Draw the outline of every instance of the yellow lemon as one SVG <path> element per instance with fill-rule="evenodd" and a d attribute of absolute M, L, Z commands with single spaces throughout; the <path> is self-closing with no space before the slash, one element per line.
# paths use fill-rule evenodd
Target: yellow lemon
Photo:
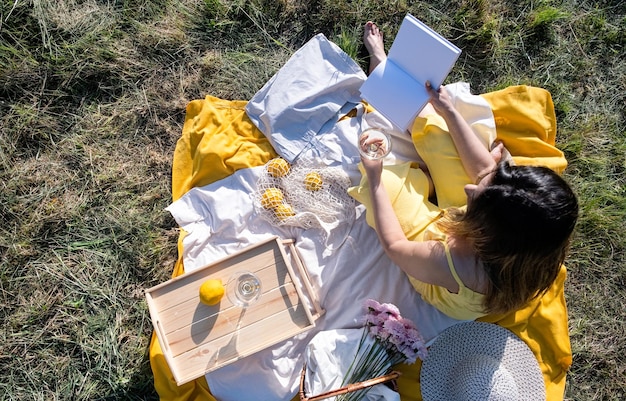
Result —
<path fill-rule="evenodd" d="M 284 199 L 284 195 L 280 189 L 275 187 L 270 188 L 266 189 L 261 197 L 261 204 L 264 208 L 268 209 L 272 209 L 277 207 L 282 203 Z"/>
<path fill-rule="evenodd" d="M 313 171 L 306 174 L 304 181 L 306 189 L 310 191 L 317 191 L 322 188 L 322 185 L 323 181 L 321 175 L 317 172 Z"/>
<path fill-rule="evenodd" d="M 289 204 L 283 203 L 274 209 L 276 216 L 282 221 L 290 217 L 295 216 L 295 212 L 291 206 Z"/>
<path fill-rule="evenodd" d="M 268 174 L 274 177 L 282 177 L 288 174 L 290 170 L 291 166 L 285 159 L 281 158 L 274 158 L 268 162 L 266 167 Z"/>
<path fill-rule="evenodd" d="M 200 287 L 199 292 L 199 296 L 202 303 L 212 306 L 218 304 L 221 300 L 225 292 L 224 287 L 220 279 L 209 279 L 204 282 Z"/>

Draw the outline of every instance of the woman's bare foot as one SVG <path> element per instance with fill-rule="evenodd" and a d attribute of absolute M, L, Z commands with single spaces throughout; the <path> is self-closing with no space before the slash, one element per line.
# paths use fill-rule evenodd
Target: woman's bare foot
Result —
<path fill-rule="evenodd" d="M 363 42 L 370 56 L 369 67 L 369 74 L 383 61 L 387 58 L 384 47 L 383 35 L 378 26 L 371 21 L 369 21 L 365 24 L 364 29 Z"/>

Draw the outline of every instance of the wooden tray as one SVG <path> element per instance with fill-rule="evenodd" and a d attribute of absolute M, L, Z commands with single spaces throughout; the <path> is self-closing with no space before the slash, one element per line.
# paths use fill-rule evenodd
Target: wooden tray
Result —
<path fill-rule="evenodd" d="M 187 273 L 146 290 L 146 297 L 152 321 L 165 358 L 178 385 L 186 383 L 203 375 L 296 335 L 314 326 L 316 319 L 324 313 L 313 290 L 307 272 L 292 241 L 273 237 L 195 271 Z M 199 301 L 199 288 L 206 279 L 221 279 L 225 286 L 231 275 L 240 271 L 254 272 L 261 280 L 262 293 L 258 301 L 246 308 L 234 305 L 224 296 L 218 305 L 208 306 Z"/>

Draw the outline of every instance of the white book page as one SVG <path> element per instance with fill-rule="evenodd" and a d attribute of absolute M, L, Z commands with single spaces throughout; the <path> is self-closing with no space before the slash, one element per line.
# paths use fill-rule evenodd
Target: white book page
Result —
<path fill-rule="evenodd" d="M 420 82 L 425 83 L 428 79 L 432 84 L 436 89 L 443 83 L 462 51 L 413 16 L 408 14 L 403 21 L 396 37 L 389 52 L 389 59 L 395 63 Z"/>
<path fill-rule="evenodd" d="M 361 96 L 371 105 L 399 128 L 403 130 L 410 129 L 416 116 L 428 101 L 429 96 L 423 84 L 416 81 L 393 63 L 388 60 L 379 65 L 370 75 L 360 89 Z"/>

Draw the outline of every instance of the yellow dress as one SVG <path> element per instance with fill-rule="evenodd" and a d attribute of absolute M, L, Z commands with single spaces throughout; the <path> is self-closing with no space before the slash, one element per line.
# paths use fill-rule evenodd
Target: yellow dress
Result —
<path fill-rule="evenodd" d="M 474 320 L 486 315 L 483 309 L 483 305 L 484 295 L 470 289 L 464 285 L 457 273 L 446 241 L 443 242 L 449 268 L 456 282 L 459 286 L 459 291 L 455 293 L 450 292 L 444 287 L 428 284 L 409 276 L 409 280 L 413 286 L 421 295 L 422 299 L 450 317 L 460 320 Z"/>
<path fill-rule="evenodd" d="M 413 286 L 421 295 L 422 299 L 450 317 L 461 320 L 473 320 L 485 315 L 482 307 L 483 295 L 475 292 L 466 287 L 459 278 L 455 268 L 445 239 L 445 235 L 439 231 L 434 223 L 444 214 L 443 210 L 430 202 L 424 195 L 428 193 L 428 179 L 423 171 L 418 168 L 415 163 L 403 163 L 403 164 L 383 166 L 382 180 L 402 229 L 408 239 L 414 241 L 441 240 L 444 244 L 449 267 L 460 289 L 458 293 L 451 293 L 445 288 L 425 283 L 408 276 L 409 280 Z M 372 210 L 367 177 L 363 172 L 360 185 L 349 189 L 349 194 L 361 203 L 366 206 L 366 221 L 371 227 L 375 227 L 374 216 Z M 362 172 L 362 165 L 358 165 Z"/>

